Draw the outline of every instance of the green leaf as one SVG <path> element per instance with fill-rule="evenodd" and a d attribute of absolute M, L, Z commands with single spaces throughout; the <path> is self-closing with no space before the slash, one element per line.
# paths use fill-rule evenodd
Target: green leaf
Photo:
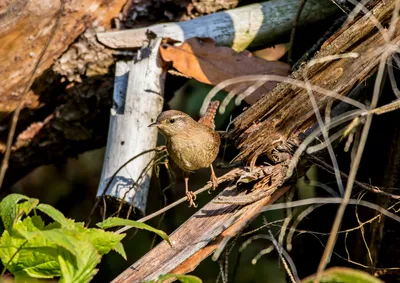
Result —
<path fill-rule="evenodd" d="M 0 214 L 4 227 L 7 231 L 11 231 L 14 221 L 16 221 L 17 215 L 17 203 L 22 200 L 29 200 L 29 198 L 23 195 L 17 194 L 11 194 L 7 196 L 0 202 Z"/>
<path fill-rule="evenodd" d="M 100 261 L 101 257 L 93 246 L 87 241 L 78 241 L 81 246 L 78 252 L 76 259 L 77 259 L 77 265 L 74 264 L 74 256 L 66 250 L 62 251 L 59 255 L 58 258 L 62 275 L 60 279 L 60 283 L 83 283 L 90 282 L 93 277 L 97 272 L 95 268 Z"/>
<path fill-rule="evenodd" d="M 7 266 L 7 269 L 16 276 L 20 276 L 22 278 L 26 276 L 40 278 L 51 278 L 55 276 L 60 276 L 59 266 L 56 258 L 58 249 L 57 245 L 50 242 L 42 238 L 35 238 L 28 241 L 22 238 L 11 236 L 8 231 L 4 231 L 0 241 L 0 258 L 4 266 Z M 33 219 L 29 217 L 15 223 L 15 229 L 24 233 L 38 231 L 37 227 L 42 225 L 39 220 L 40 216 L 35 216 Z"/>
<path fill-rule="evenodd" d="M 127 260 L 127 256 L 125 252 L 124 248 L 121 242 L 117 243 L 114 247 L 113 250 L 120 254 L 125 260 Z"/>
<path fill-rule="evenodd" d="M 46 230 L 57 229 L 61 228 L 61 225 L 57 222 L 52 222 L 48 224 L 41 230 Z"/>
<path fill-rule="evenodd" d="M 150 231 L 155 233 L 168 242 L 169 245 L 171 245 L 167 234 L 161 230 L 156 229 L 144 223 L 131 220 L 114 217 L 109 217 L 111 218 L 107 218 L 105 221 L 95 224 L 99 227 L 105 229 L 118 226 L 130 226 L 139 229 Z"/>
<path fill-rule="evenodd" d="M 72 236 L 79 236 L 78 234 L 74 235 L 74 231 L 63 229 L 41 230 L 32 231 L 28 231 L 20 230 L 16 227 L 14 231 L 23 236 L 26 240 L 30 241 L 36 238 L 36 237 L 41 238 L 54 243 L 63 248 L 69 251 L 71 254 L 76 255 L 78 250 L 81 249 L 78 242 L 77 244 Z M 71 234 L 68 233 L 73 233 Z"/>
<path fill-rule="evenodd" d="M 17 218 L 23 216 L 24 214 L 27 215 L 38 205 L 39 201 L 38 199 L 30 198 L 28 200 L 21 203 L 16 204 L 17 208 L 17 210 L 16 215 L 17 213 Z"/>
<path fill-rule="evenodd" d="M 101 255 L 107 254 L 108 253 L 113 249 L 115 249 L 116 245 L 124 238 L 126 234 L 116 234 L 112 232 L 109 232 L 98 229 L 92 228 L 91 229 L 87 229 L 86 228 L 82 235 L 87 237 L 87 238 Z"/>
<path fill-rule="evenodd" d="M 17 265 L 19 258 L 19 252 L 21 247 L 25 244 L 26 244 L 26 240 L 19 238 L 14 238 L 10 236 L 9 231 L 5 230 L 2 235 L 1 239 L 0 240 L 0 258 L 2 262 L 3 266 L 7 267 L 8 270 L 14 274 L 18 271 Z"/>
<path fill-rule="evenodd" d="M 21 222 L 14 224 L 14 231 L 25 238 L 28 242 L 21 250 L 18 254 L 18 258 L 16 264 L 18 268 L 14 269 L 9 269 L 13 274 L 24 275 L 41 278 L 50 278 L 56 276 L 61 276 L 61 282 L 89 282 L 96 272 L 95 268 L 102 258 L 94 246 L 89 240 L 91 238 L 100 245 L 102 243 L 107 244 L 105 241 L 113 236 L 105 236 L 86 235 L 86 228 L 80 228 L 76 230 L 61 228 L 57 228 L 49 230 L 38 230 L 28 216 L 23 222 L 30 221 L 30 225 Z M 122 239 L 125 235 L 117 235 L 116 239 Z M 20 241 L 24 239 L 14 238 Z M 102 235 L 104 231 L 99 230 Z M 81 229 L 84 231 L 76 231 Z"/>
<path fill-rule="evenodd" d="M 45 204 L 41 204 L 36 207 L 36 208 L 46 214 L 61 225 L 61 227 L 69 228 L 71 229 L 75 227 L 74 222 L 70 220 L 67 219 L 60 211 L 53 207 L 49 205 Z"/>
<path fill-rule="evenodd" d="M 384 282 L 367 273 L 366 272 L 354 269 L 342 267 L 334 267 L 328 269 L 324 271 L 322 278 L 320 282 L 323 283 L 384 283 Z M 312 283 L 316 275 L 312 275 L 302 280 L 301 283 Z"/>
<path fill-rule="evenodd" d="M 29 278 L 49 278 L 60 277 L 60 282 L 83 283 L 89 282 L 97 272 L 95 268 L 100 261 L 102 255 L 114 250 L 126 259 L 126 255 L 121 242 L 126 234 L 118 234 L 93 228 L 89 229 L 85 228 L 83 223 L 68 219 L 59 211 L 51 206 L 44 204 L 38 205 L 39 201 L 19 194 L 12 194 L 3 199 L 0 203 L 0 215 L 6 228 L 0 239 L 0 258 L 3 264 L 20 282 L 24 282 Z M 30 213 L 33 209 L 37 209 L 52 218 L 55 222 L 46 225 L 41 217 L 36 215 L 31 217 L 27 216 L 21 221 L 22 216 Z M 146 226 L 151 227 L 144 224 L 146 230 Z"/>
<path fill-rule="evenodd" d="M 199 278 L 195 276 L 191 275 L 170 274 L 169 274 L 164 275 L 160 276 L 158 280 L 160 280 L 162 281 L 167 279 L 174 278 L 178 279 L 180 282 L 185 283 L 202 283 L 202 280 Z"/>
<path fill-rule="evenodd" d="M 72 283 L 89 282 L 96 273 L 95 268 L 102 258 L 95 248 L 88 239 L 89 237 L 83 233 L 76 230 L 65 229 L 61 228 L 62 229 L 56 229 L 21 233 L 28 239 L 36 239 L 36 237 L 42 238 L 60 247 L 57 251 L 57 258 L 61 273 L 61 282 L 70 282 Z"/>
<path fill-rule="evenodd" d="M 4 265 L 20 282 L 24 282 L 29 278 L 49 278 L 60 277 L 60 282 L 83 283 L 89 282 L 97 272 L 95 268 L 101 259 L 101 255 L 114 250 L 120 253 L 126 260 L 126 255 L 121 242 L 126 234 L 118 234 L 93 228 L 89 229 L 85 228 L 83 223 L 68 219 L 58 210 L 49 205 L 43 204 L 37 205 L 40 201 L 16 194 L 12 194 L 3 199 L 0 203 L 0 215 L 6 229 L 0 239 L 0 258 Z M 21 220 L 22 215 L 27 215 L 35 208 L 51 217 L 55 222 L 46 225 L 41 217 L 36 215 L 31 217 L 28 216 Z M 18 203 L 23 200 L 23 203 Z"/>
<path fill-rule="evenodd" d="M 156 281 L 147 281 L 142 283 L 160 283 L 168 279 L 174 278 L 183 283 L 202 283 L 202 280 L 199 278 L 195 276 L 191 275 L 170 274 L 165 274 L 167 275 L 160 275 Z"/>
<path fill-rule="evenodd" d="M 18 262 L 16 266 L 17 270 L 12 274 L 19 275 L 26 275 L 33 278 L 51 278 L 60 276 L 60 269 L 56 257 L 60 249 L 54 245 L 54 247 L 48 246 L 40 246 L 44 244 L 40 240 L 36 243 L 37 242 L 32 242 L 28 244 L 22 248 L 19 254 L 19 258 Z M 35 245 L 37 247 L 32 247 Z"/>
<path fill-rule="evenodd" d="M 29 218 L 32 220 L 32 223 L 36 228 L 40 230 L 44 229 L 45 225 L 44 221 L 43 220 L 40 216 L 34 215 L 33 216 Z"/>

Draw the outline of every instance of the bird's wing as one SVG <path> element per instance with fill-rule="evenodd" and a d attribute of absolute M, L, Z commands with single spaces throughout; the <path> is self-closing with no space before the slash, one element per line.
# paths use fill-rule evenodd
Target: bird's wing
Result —
<path fill-rule="evenodd" d="M 214 119 L 217 112 L 218 107 L 220 103 L 219 101 L 211 101 L 210 104 L 209 104 L 205 114 L 198 120 L 198 122 L 214 130 L 215 128 Z"/>

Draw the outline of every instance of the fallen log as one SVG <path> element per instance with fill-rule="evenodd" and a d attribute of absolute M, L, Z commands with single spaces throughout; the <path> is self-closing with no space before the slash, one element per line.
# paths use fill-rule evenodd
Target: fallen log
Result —
<path fill-rule="evenodd" d="M 144 45 L 147 39 L 146 34 L 148 30 L 161 37 L 168 38 L 181 43 L 190 38 L 196 37 L 211 38 L 215 40 L 218 45 L 230 46 L 236 51 L 242 51 L 250 47 L 267 46 L 291 31 L 293 20 L 294 20 L 298 9 L 298 0 L 292 0 L 282 1 L 280 0 L 273 0 L 254 4 L 230 10 L 216 13 L 187 21 L 174 23 L 164 23 L 142 28 L 107 32 L 98 34 L 99 41 L 109 47 L 114 48 L 138 48 Z M 337 13 L 339 9 L 328 1 L 317 1 L 313 0 L 308 2 L 305 6 L 298 23 L 299 27 L 313 24 L 329 17 Z"/>

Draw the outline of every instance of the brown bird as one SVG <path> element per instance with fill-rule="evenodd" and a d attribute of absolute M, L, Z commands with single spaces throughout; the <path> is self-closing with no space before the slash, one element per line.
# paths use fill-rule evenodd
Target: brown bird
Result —
<path fill-rule="evenodd" d="M 157 118 L 156 122 L 149 125 L 149 127 L 156 126 L 165 138 L 168 153 L 174 161 L 184 172 L 185 188 L 187 197 L 189 202 L 189 206 L 198 207 L 194 202 L 196 195 L 188 189 L 188 178 L 189 173 L 202 168 L 210 167 L 211 171 L 211 176 L 212 188 L 215 189 L 218 185 L 216 176 L 212 164 L 218 155 L 220 143 L 220 136 L 215 130 L 214 118 L 220 101 L 214 101 L 209 104 L 206 114 L 197 121 L 193 119 L 188 115 L 180 111 L 174 110 L 163 111 Z"/>

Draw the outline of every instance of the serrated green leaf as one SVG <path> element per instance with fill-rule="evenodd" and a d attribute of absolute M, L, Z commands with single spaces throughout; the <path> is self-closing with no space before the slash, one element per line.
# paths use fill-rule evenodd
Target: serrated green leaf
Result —
<path fill-rule="evenodd" d="M 81 248 L 76 244 L 74 240 L 69 233 L 74 232 L 69 230 L 63 229 L 42 230 L 30 231 L 26 231 L 18 229 L 17 225 L 15 225 L 15 229 L 14 231 L 23 236 L 26 240 L 30 241 L 36 238 L 36 237 L 41 238 L 54 243 L 59 246 L 69 251 L 72 255 L 76 255 L 78 250 Z M 79 236 L 78 234 L 75 236 Z"/>
<path fill-rule="evenodd" d="M 101 255 L 107 254 L 108 253 L 113 249 L 114 249 L 117 244 L 125 237 L 125 234 L 116 234 L 112 232 L 110 232 L 104 231 L 100 229 L 91 228 L 89 229 L 85 229 L 84 233 L 83 231 L 83 236 L 86 236 L 87 238 Z"/>
<path fill-rule="evenodd" d="M 61 282 L 85 283 L 90 281 L 97 272 L 95 268 L 101 259 L 101 254 L 105 254 L 115 249 L 126 259 L 125 251 L 120 241 L 124 238 L 125 234 L 117 234 L 93 228 L 89 229 L 85 228 L 83 223 L 75 223 L 73 219 L 68 219 L 59 211 L 51 206 L 43 204 L 38 205 L 38 200 L 17 194 L 12 194 L 3 199 L 0 203 L 0 215 L 6 228 L 0 239 L 0 259 L 11 273 L 22 282 L 27 278 L 48 278 L 61 277 Z M 40 216 L 28 216 L 21 220 L 22 215 L 27 215 L 35 208 L 46 214 L 55 221 L 46 226 L 44 222 Z M 23 200 L 23 203 L 18 203 Z"/>
<path fill-rule="evenodd" d="M 19 260 L 16 267 L 19 269 L 12 274 L 19 275 L 26 275 L 33 278 L 50 278 L 57 277 L 61 275 L 59 269 L 59 264 L 56 259 L 58 252 L 59 248 L 55 246 L 54 247 L 44 246 L 39 246 L 43 243 L 35 243 L 35 241 L 29 242 L 29 246 L 23 246 L 19 254 Z M 34 245 L 39 245 L 35 247 L 30 247 Z"/>
<path fill-rule="evenodd" d="M 90 242 L 87 236 L 82 233 L 75 230 L 66 229 L 60 228 L 62 229 L 57 229 L 29 232 L 23 235 L 30 239 L 36 239 L 36 237 L 41 237 L 55 244 L 60 247 L 57 251 L 57 258 L 61 273 L 61 282 L 70 282 L 72 283 L 89 282 L 96 273 L 95 267 L 101 261 L 101 256 Z"/>
<path fill-rule="evenodd" d="M 121 242 L 117 243 L 114 247 L 113 250 L 120 254 L 125 260 L 127 260 L 127 256 L 124 248 Z"/>
<path fill-rule="evenodd" d="M 0 202 L 0 214 L 4 227 L 7 231 L 11 231 L 14 221 L 16 221 L 17 213 L 17 203 L 22 200 L 29 200 L 29 198 L 23 195 L 17 194 L 11 194 L 7 196 Z"/>
<path fill-rule="evenodd" d="M 28 240 L 28 244 L 22 248 L 18 255 L 18 259 L 13 270 L 9 269 L 13 274 L 21 275 L 28 275 L 32 277 L 43 278 L 50 278 L 56 276 L 61 276 L 61 282 L 89 282 L 96 272 L 95 268 L 102 258 L 89 240 L 90 237 L 81 231 L 61 228 L 46 230 L 38 230 L 28 216 L 24 221 L 30 223 L 23 223 L 19 222 L 14 225 L 14 231 Z M 103 242 L 110 235 L 104 236 L 105 232 L 100 230 L 102 235 L 98 237 L 92 236 L 95 242 L 100 237 L 99 243 Z M 121 239 L 124 235 L 119 235 L 115 238 Z M 22 239 L 15 238 L 21 241 Z M 85 228 L 78 228 L 85 230 Z"/>
<path fill-rule="evenodd" d="M 35 238 L 28 241 L 22 238 L 10 236 L 8 231 L 5 230 L 0 240 L 1 249 L 0 250 L 0 257 L 3 265 L 7 266 L 7 269 L 16 276 L 20 276 L 22 278 L 27 276 L 39 278 L 52 278 L 60 275 L 58 262 L 56 258 L 58 249 L 56 245 L 42 238 Z M 24 231 L 24 233 L 36 231 L 39 229 L 29 216 L 22 221 L 15 222 L 15 228 L 19 231 Z M 36 222 L 38 222 L 38 217 L 36 217 Z"/>
<path fill-rule="evenodd" d="M 100 261 L 101 257 L 93 246 L 87 241 L 80 241 L 82 248 L 79 250 L 77 258 L 77 266 L 75 266 L 73 262 L 74 258 L 69 252 L 65 250 L 59 254 L 58 258 L 62 275 L 60 279 L 60 283 L 84 283 L 89 282 L 97 272 L 95 268 Z"/>
<path fill-rule="evenodd" d="M 342 267 L 334 267 L 328 269 L 324 271 L 322 278 L 320 281 L 322 283 L 384 283 L 384 282 L 373 276 L 363 271 L 354 269 Z M 315 275 L 302 279 L 301 283 L 312 283 L 315 277 Z"/>
<path fill-rule="evenodd" d="M 9 271 L 13 273 L 17 271 L 16 267 L 15 267 L 18 262 L 19 258 L 19 250 L 25 243 L 26 245 L 26 240 L 19 238 L 14 238 L 10 236 L 9 231 L 5 230 L 2 235 L 1 239 L 0 240 L 0 258 L 4 267 L 5 265 Z"/>
<path fill-rule="evenodd" d="M 114 217 L 109 217 L 111 218 L 108 218 L 102 222 L 95 224 L 99 227 L 105 229 L 118 226 L 130 226 L 139 229 L 150 231 L 155 233 L 168 242 L 169 245 L 171 245 L 167 234 L 161 230 L 157 229 L 154 228 L 144 223 L 131 220 Z"/>
<path fill-rule="evenodd" d="M 61 225 L 61 227 L 67 228 L 71 229 L 75 227 L 75 223 L 71 220 L 67 219 L 60 211 L 53 207 L 49 205 L 45 204 L 41 204 L 36 207 L 36 208 L 46 214 Z"/>
<path fill-rule="evenodd" d="M 33 209 L 38 205 L 39 201 L 38 199 L 33 198 L 29 198 L 28 200 L 21 203 L 17 203 L 16 206 L 17 207 L 16 211 L 17 219 L 24 215 L 28 215 L 32 210 Z"/>

